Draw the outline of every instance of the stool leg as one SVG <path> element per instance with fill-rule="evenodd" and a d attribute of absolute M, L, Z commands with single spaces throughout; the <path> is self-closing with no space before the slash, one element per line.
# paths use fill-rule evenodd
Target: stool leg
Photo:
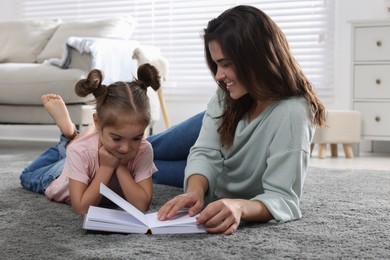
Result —
<path fill-rule="evenodd" d="M 352 148 L 350 144 L 343 144 L 343 146 L 346 158 L 352 158 L 354 157 Z"/>
<path fill-rule="evenodd" d="M 331 148 L 331 157 L 338 157 L 338 155 L 337 144 L 330 144 Z"/>
<path fill-rule="evenodd" d="M 160 104 L 162 111 L 163 116 L 165 124 L 167 129 L 170 128 L 171 125 L 167 109 L 164 97 L 162 91 L 161 87 L 157 92 Z"/>
<path fill-rule="evenodd" d="M 313 149 L 315 144 L 313 143 L 311 143 L 310 148 L 310 156 L 312 156 Z"/>
<path fill-rule="evenodd" d="M 326 158 L 326 144 L 319 144 L 319 148 L 318 157 L 322 159 Z"/>

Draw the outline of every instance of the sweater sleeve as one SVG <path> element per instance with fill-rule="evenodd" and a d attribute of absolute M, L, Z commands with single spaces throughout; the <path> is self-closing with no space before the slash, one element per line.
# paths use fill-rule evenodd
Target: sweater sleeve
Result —
<path fill-rule="evenodd" d="M 209 187 L 205 196 L 210 198 L 214 193 L 216 186 L 217 179 L 223 168 L 223 158 L 221 154 L 219 136 L 217 132 L 218 126 L 218 121 L 217 117 L 221 115 L 221 110 L 217 95 L 215 95 L 208 104 L 207 110 L 203 119 L 202 127 L 198 138 L 191 150 L 187 160 L 187 165 L 185 171 L 184 190 L 187 190 L 187 183 L 188 179 L 191 175 L 198 174 L 205 176 L 208 180 L 208 185 Z"/>
<path fill-rule="evenodd" d="M 281 222 L 289 221 L 301 218 L 302 216 L 299 205 L 304 179 L 308 164 L 308 155 L 305 151 L 292 150 L 290 151 L 282 152 L 271 157 L 267 160 L 268 166 L 263 178 L 263 183 L 264 193 L 258 195 L 251 200 L 259 200 L 263 202 L 276 221 Z"/>
<path fill-rule="evenodd" d="M 285 118 L 279 117 L 279 124 L 278 129 L 268 148 L 267 166 L 262 178 L 263 193 L 256 196 L 253 199 L 262 201 L 273 216 L 276 221 L 280 222 L 284 222 L 301 218 L 302 216 L 299 205 L 303 187 L 304 179 L 307 171 L 310 154 L 310 144 L 313 133 L 315 129 L 307 115 L 307 110 L 292 109 L 285 113 Z"/>

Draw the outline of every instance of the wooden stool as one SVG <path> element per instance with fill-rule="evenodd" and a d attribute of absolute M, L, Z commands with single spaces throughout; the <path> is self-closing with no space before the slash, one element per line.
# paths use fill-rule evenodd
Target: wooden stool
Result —
<path fill-rule="evenodd" d="M 352 148 L 351 144 L 360 142 L 361 132 L 361 116 L 360 112 L 356 111 L 342 110 L 329 110 L 327 111 L 325 127 L 321 127 L 316 129 L 312 142 L 311 147 L 311 151 L 312 153 L 315 144 L 319 144 L 318 155 L 319 158 L 326 158 L 326 145 L 330 143 L 331 151 L 331 157 L 337 157 L 338 153 L 337 144 L 343 144 L 343 148 L 345 153 L 345 158 L 352 158 L 354 157 Z"/>

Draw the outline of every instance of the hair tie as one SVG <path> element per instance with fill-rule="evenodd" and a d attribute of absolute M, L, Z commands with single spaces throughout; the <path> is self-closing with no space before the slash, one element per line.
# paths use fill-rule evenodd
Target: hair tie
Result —
<path fill-rule="evenodd" d="M 94 96 L 98 96 L 96 95 L 100 96 L 102 93 L 102 88 L 106 86 L 101 84 L 100 84 L 91 92 Z"/>
<path fill-rule="evenodd" d="M 143 81 L 138 79 L 137 81 L 136 79 L 136 84 L 142 89 L 146 91 L 149 86 Z"/>

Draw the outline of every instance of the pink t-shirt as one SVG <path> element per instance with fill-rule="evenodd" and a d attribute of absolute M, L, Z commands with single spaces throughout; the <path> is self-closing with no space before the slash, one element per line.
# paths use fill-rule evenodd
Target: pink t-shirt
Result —
<path fill-rule="evenodd" d="M 67 146 L 67 155 L 63 171 L 61 175 L 49 185 L 45 192 L 46 197 L 57 202 L 61 202 L 70 203 L 70 194 L 68 186 L 69 178 L 76 180 L 89 185 L 99 168 L 98 155 L 99 133 L 95 131 L 92 131 L 93 132 L 86 135 L 80 134 L 77 139 Z M 153 162 L 153 152 L 151 144 L 147 141 L 143 140 L 134 160 L 130 161 L 127 166 L 136 183 L 148 178 L 157 171 L 157 169 Z M 86 132 L 91 132 L 88 128 Z"/>

